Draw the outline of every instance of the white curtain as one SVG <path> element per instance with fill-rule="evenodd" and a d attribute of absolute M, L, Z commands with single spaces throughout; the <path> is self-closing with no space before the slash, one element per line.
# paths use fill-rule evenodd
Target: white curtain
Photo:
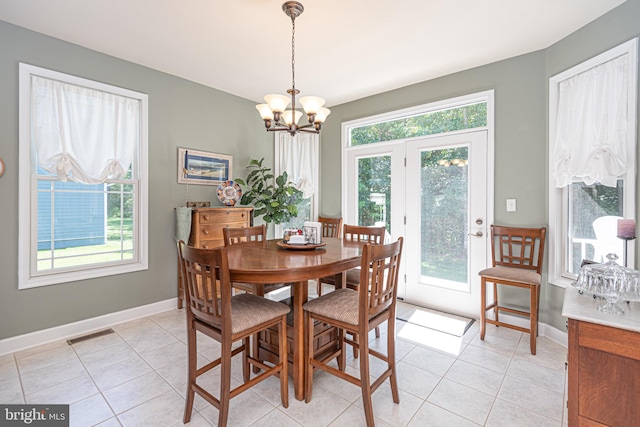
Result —
<path fill-rule="evenodd" d="M 627 153 L 627 128 L 628 124 L 627 101 L 628 58 L 626 54 L 563 81 L 559 85 L 558 111 L 553 160 L 555 184 L 558 188 L 567 186 L 576 178 L 588 185 L 596 183 L 615 188 L 617 179 L 627 173 L 628 163 L 633 165 L 633 159 L 628 160 L 631 153 Z"/>
<path fill-rule="evenodd" d="M 318 175 L 318 161 L 317 157 L 319 140 L 319 135 L 307 133 L 298 133 L 292 137 L 288 132 L 280 132 L 276 134 L 276 143 L 278 147 L 279 158 L 277 159 L 280 173 L 286 170 L 289 180 L 293 182 L 297 189 L 303 192 L 303 198 L 309 198 L 313 196 L 316 185 L 315 180 Z"/>
<path fill-rule="evenodd" d="M 124 177 L 132 162 L 135 147 L 140 135 L 140 101 L 122 96 L 37 76 L 32 76 L 31 93 L 32 142 L 37 158 L 37 165 L 50 173 L 58 176 L 61 180 L 92 184 L 101 183 L 110 178 L 118 179 Z"/>

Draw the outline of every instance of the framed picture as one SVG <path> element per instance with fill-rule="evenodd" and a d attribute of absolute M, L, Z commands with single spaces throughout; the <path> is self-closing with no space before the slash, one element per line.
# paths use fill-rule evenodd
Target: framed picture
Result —
<path fill-rule="evenodd" d="M 182 148 L 178 148 L 178 164 L 177 169 L 178 183 L 208 185 L 217 185 L 221 182 L 226 181 L 231 179 L 232 167 L 232 156 L 213 153 Z"/>

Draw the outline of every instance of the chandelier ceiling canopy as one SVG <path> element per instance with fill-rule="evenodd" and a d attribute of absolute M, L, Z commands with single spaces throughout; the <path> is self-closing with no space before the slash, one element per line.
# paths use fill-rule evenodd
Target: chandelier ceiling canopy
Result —
<path fill-rule="evenodd" d="M 283 12 L 292 19 L 292 42 L 291 57 L 292 85 L 286 92 L 290 95 L 270 94 L 264 97 L 266 104 L 260 104 L 256 106 L 264 122 L 267 131 L 286 131 L 293 135 L 299 132 L 319 133 L 322 125 L 330 113 L 329 109 L 323 107 L 325 99 L 315 96 L 309 96 L 301 97 L 299 101 L 308 119 L 308 123 L 303 125 L 297 124 L 302 115 L 301 111 L 296 110 L 296 95 L 300 93 L 295 86 L 295 19 L 303 13 L 304 7 L 299 1 L 287 1 L 282 6 Z M 287 110 L 290 102 L 292 108 Z"/>

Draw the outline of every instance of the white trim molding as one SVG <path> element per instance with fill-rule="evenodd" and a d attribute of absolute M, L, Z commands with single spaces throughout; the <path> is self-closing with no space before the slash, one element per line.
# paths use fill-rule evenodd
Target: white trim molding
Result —
<path fill-rule="evenodd" d="M 173 298 L 166 300 L 104 315 L 30 333 L 0 340 L 0 356 L 60 340 L 64 340 L 80 336 L 94 332 L 125 322 L 171 310 L 177 308 L 177 298 Z"/>

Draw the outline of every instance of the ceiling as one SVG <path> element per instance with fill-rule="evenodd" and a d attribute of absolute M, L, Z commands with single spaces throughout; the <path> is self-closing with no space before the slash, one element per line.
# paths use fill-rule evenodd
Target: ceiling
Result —
<path fill-rule="evenodd" d="M 323 96 L 331 106 L 545 48 L 621 4 L 625 0 L 347 0 L 302 0 L 305 11 L 296 21 L 296 86 L 303 95 Z M 281 10 L 282 0 L 20 0 L 1 0 L 0 19 L 26 28 L 258 102 L 268 93 L 285 93 L 291 86 L 291 21 Z"/>

